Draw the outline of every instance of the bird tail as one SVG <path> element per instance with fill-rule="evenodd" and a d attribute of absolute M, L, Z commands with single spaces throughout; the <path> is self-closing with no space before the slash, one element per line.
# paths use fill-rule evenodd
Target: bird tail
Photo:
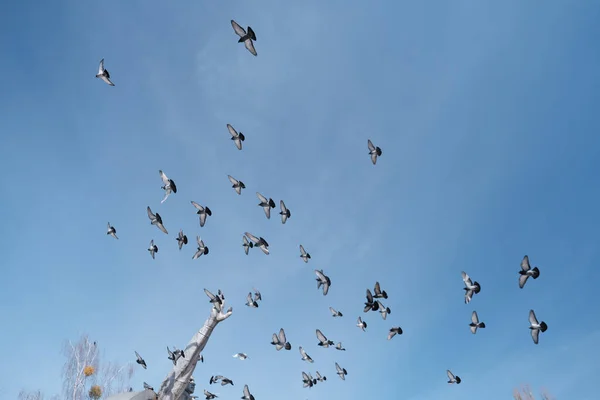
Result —
<path fill-rule="evenodd" d="M 480 284 L 476 281 L 475 280 L 474 284 L 475 288 L 474 291 L 477 295 L 480 291 Z"/>
<path fill-rule="evenodd" d="M 249 248 L 253 248 L 254 246 L 254 245 L 251 241 L 249 244 Z"/>
<path fill-rule="evenodd" d="M 387 300 L 388 296 L 385 290 L 384 292 L 383 290 L 382 295 L 385 300 L 386 298 Z"/>
<path fill-rule="evenodd" d="M 481 322 L 479 325 L 479 328 L 485 328 L 486 327 L 485 323 Z"/>
<path fill-rule="evenodd" d="M 456 382 L 458 384 L 462 383 L 461 382 L 461 378 L 459 376 L 455 376 Z"/>
<path fill-rule="evenodd" d="M 291 350 L 291 345 L 288 341 L 285 345 L 285 349 L 287 350 Z"/>
<path fill-rule="evenodd" d="M 535 279 L 537 279 L 539 277 L 540 273 L 539 269 L 537 268 L 539 267 L 536 267 L 532 269 L 533 273 L 532 277 Z"/>
<path fill-rule="evenodd" d="M 546 331 L 548 327 L 546 323 L 543 320 L 540 324 L 540 328 L 541 332 L 545 332 Z"/>
<path fill-rule="evenodd" d="M 257 40 L 255 33 L 249 25 L 248 28 L 247 32 L 251 39 L 255 41 Z"/>
<path fill-rule="evenodd" d="M 273 200 L 272 199 L 271 197 L 269 200 L 269 205 L 271 208 L 275 208 L 275 204 Z"/>

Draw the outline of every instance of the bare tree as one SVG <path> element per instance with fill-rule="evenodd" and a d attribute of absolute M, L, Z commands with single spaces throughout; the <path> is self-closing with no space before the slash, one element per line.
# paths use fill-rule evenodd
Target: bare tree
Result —
<path fill-rule="evenodd" d="M 519 388 L 515 388 L 513 392 L 513 396 L 514 400 L 536 400 L 536 397 L 531 389 L 529 385 L 523 385 Z M 549 394 L 548 394 L 543 388 L 539 398 L 541 400 L 555 400 L 555 398 Z"/>

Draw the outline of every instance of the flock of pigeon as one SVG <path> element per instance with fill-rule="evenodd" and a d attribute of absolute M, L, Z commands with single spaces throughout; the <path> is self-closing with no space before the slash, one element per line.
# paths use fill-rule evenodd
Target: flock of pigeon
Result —
<path fill-rule="evenodd" d="M 392 310 L 383 304 L 381 299 L 389 299 L 386 291 L 382 290 L 380 284 L 376 282 L 372 291 L 367 287 L 364 313 L 379 311 L 384 321 Z M 240 37 L 237 43 L 243 43 L 250 53 L 257 57 L 254 41 L 258 39 L 250 26 L 245 30 L 232 19 L 231 24 L 235 33 Z M 265 255 L 269 255 L 269 243 L 263 237 L 244 232 L 242 246 L 246 256 L 252 248 L 259 248 Z M 538 267 L 531 268 L 527 254 L 522 260 L 518 283 L 522 290 L 529 277 L 536 279 L 541 275 Z M 462 276 L 465 287 L 465 304 L 469 304 L 474 296 L 482 291 L 480 284 L 463 271 Z M 543 321 L 539 323 L 534 311 L 530 309 L 529 318 L 531 335 L 535 344 L 539 343 L 539 333 L 547 331 L 547 324 Z M 170 195 L 177 193 L 176 182 L 159 169 L 159 175 L 163 183 L 164 197 L 160 204 L 165 202 Z M 287 340 L 283 327 L 278 333 L 273 333 L 271 343 L 277 351 L 292 349 L 292 345 Z M 327 295 L 332 283 L 331 279 L 322 270 L 314 270 L 316 275 L 317 289 L 321 289 L 323 295 Z M 312 387 L 319 382 L 324 382 L 328 379 L 317 370 L 314 378 L 310 372 L 301 371 L 303 387 Z M 316 329 L 317 345 L 324 348 L 331 347 L 340 351 L 345 351 L 341 342 L 336 343 L 326 337 L 320 329 Z M 274 200 L 257 192 L 258 204 L 263 210 L 267 219 L 271 218 L 271 210 L 276 207 Z M 199 218 L 200 227 L 204 227 L 208 217 L 213 215 L 211 209 L 196 202 L 190 201 Z M 150 222 L 165 234 L 169 234 L 159 212 L 153 212 L 148 205 L 147 214 Z M 227 128 L 237 149 L 242 150 L 245 136 L 228 123 Z M 261 292 L 254 288 L 254 293 L 249 291 L 245 305 L 256 309 L 262 299 Z M 373 165 L 377 164 L 378 157 L 382 156 L 382 150 L 368 139 L 367 143 L 368 151 Z M 192 260 L 209 254 L 209 249 L 200 236 L 196 236 L 197 247 Z M 485 323 L 480 321 L 477 311 L 472 311 L 470 329 L 474 335 L 478 330 L 486 327 Z M 108 71 L 104 66 L 104 59 L 101 59 L 97 76 L 111 86 L 115 86 Z M 185 358 L 184 351 L 176 348 L 172 351 L 167 346 L 168 358 L 175 365 L 180 358 Z M 279 200 L 281 221 L 284 225 L 293 214 L 281 199 Z M 246 187 L 244 182 L 228 175 L 231 186 L 239 196 Z M 232 379 L 219 375 L 209 378 L 209 384 L 234 385 Z M 215 307 L 225 298 L 220 289 L 216 295 L 205 289 L 206 294 Z M 176 239 L 180 250 L 189 243 L 187 236 L 180 230 Z M 397 335 L 402 335 L 403 331 L 400 326 L 392 326 L 387 336 L 388 341 Z M 448 384 L 461 384 L 461 378 L 447 369 Z M 148 250 L 151 257 L 155 258 L 160 249 L 152 238 Z M 311 363 L 315 362 L 302 346 L 298 346 L 302 360 Z M 344 381 L 348 371 L 336 362 L 335 366 L 337 375 Z M 307 264 L 312 257 L 300 243 L 300 257 Z M 243 389 L 243 400 L 255 400 L 246 384 Z M 356 326 L 365 332 L 368 324 L 359 315 Z M 118 240 L 116 228 L 108 223 L 107 234 Z M 147 363 L 136 350 L 136 362 L 146 370 Z M 333 318 L 343 317 L 343 313 L 329 306 Z M 219 397 L 205 389 L 204 394 L 207 400 Z M 244 353 L 238 353 L 232 356 L 244 360 L 250 357 Z M 154 390 L 151 386 L 144 382 L 144 388 Z M 204 362 L 203 355 L 199 361 Z"/>

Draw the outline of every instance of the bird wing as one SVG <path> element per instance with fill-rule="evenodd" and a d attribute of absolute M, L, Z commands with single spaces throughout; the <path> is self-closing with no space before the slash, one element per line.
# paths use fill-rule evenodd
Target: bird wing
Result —
<path fill-rule="evenodd" d="M 471 319 L 474 324 L 478 324 L 479 322 L 479 320 L 478 315 L 476 311 L 474 311 L 473 310 Z"/>
<path fill-rule="evenodd" d="M 250 394 L 249 390 L 248 385 L 245 385 L 243 390 L 244 394 L 244 396 L 247 398 L 245 399 L 250 399 Z"/>
<path fill-rule="evenodd" d="M 234 141 L 235 144 L 238 149 L 238 150 L 242 150 L 242 140 L 241 142 L 240 138 L 236 138 Z"/>
<path fill-rule="evenodd" d="M 301 256 L 306 256 L 307 253 L 306 252 L 302 244 L 301 246 L 300 244 L 299 249 L 300 247 Z"/>
<path fill-rule="evenodd" d="M 528 275 L 520 275 L 519 278 L 519 287 L 522 289 L 526 283 L 529 277 Z"/>
<path fill-rule="evenodd" d="M 371 152 L 375 151 L 375 147 L 371 141 L 372 140 L 368 139 L 368 147 Z"/>
<path fill-rule="evenodd" d="M 381 291 L 379 282 L 376 282 L 374 289 L 375 294 L 377 295 L 381 294 Z"/>
<path fill-rule="evenodd" d="M 539 340 L 539 329 L 531 329 L 531 335 L 533 340 L 535 344 L 538 344 Z"/>
<path fill-rule="evenodd" d="M 256 51 L 252 40 L 250 39 L 246 39 L 244 42 L 246 48 L 249 52 L 255 56 L 257 56 L 257 52 Z"/>
<path fill-rule="evenodd" d="M 270 219 L 270 209 L 271 209 L 269 205 L 268 205 L 264 207 L 263 208 L 263 209 L 267 218 Z"/>
<path fill-rule="evenodd" d="M 343 373 L 343 369 L 341 368 L 337 362 L 335 364 L 337 372 L 339 373 Z"/>
<path fill-rule="evenodd" d="M 160 230 L 166 234 L 168 234 L 168 232 L 162 223 L 157 223 L 156 225 Z"/>
<path fill-rule="evenodd" d="M 315 272 L 317 276 L 321 282 L 326 282 L 326 278 L 324 274 L 320 271 L 319 270 L 315 270 Z"/>
<path fill-rule="evenodd" d="M 376 165 L 377 159 L 377 154 L 372 152 L 370 156 L 373 164 Z"/>
<path fill-rule="evenodd" d="M 373 303 L 374 299 L 373 301 L 373 296 L 370 290 L 370 289 L 367 288 L 366 291 L 366 296 L 367 300 L 369 303 Z"/>
<path fill-rule="evenodd" d="M 287 211 L 287 209 L 283 200 L 280 200 L 280 205 L 281 211 L 285 214 Z"/>
<path fill-rule="evenodd" d="M 521 262 L 521 266 L 522 270 L 526 272 L 527 271 L 531 269 L 528 256 L 526 255 L 525 255 Z"/>
<path fill-rule="evenodd" d="M 234 178 L 230 175 L 228 175 L 228 177 L 230 181 L 233 185 L 236 185 L 240 182 Z"/>
<path fill-rule="evenodd" d="M 246 35 L 246 31 L 236 22 L 237 21 L 231 20 L 231 24 L 235 32 L 238 36 L 242 37 Z"/>
<path fill-rule="evenodd" d="M 165 186 L 169 186 L 170 184 L 169 178 L 166 175 L 162 170 L 159 170 L 159 173 L 162 180 Z"/>
<path fill-rule="evenodd" d="M 323 295 L 327 295 L 328 293 L 329 287 L 330 287 L 327 281 L 327 279 L 324 283 L 323 281 Z"/>
<path fill-rule="evenodd" d="M 208 296 L 211 301 L 215 300 L 216 298 L 216 296 L 209 291 L 210 290 L 204 289 L 205 294 Z"/>
<path fill-rule="evenodd" d="M 463 281 L 468 287 L 471 287 L 472 285 L 472 281 L 468 274 L 466 272 L 462 271 L 461 274 Z"/>
<path fill-rule="evenodd" d="M 198 202 L 192 201 L 191 200 L 191 204 L 197 209 L 201 211 L 204 211 L 204 207 L 197 203 Z"/>
<path fill-rule="evenodd" d="M 206 221 L 207 215 L 205 212 L 202 212 L 199 217 L 199 222 L 201 227 L 203 227 L 204 226 Z"/>
<path fill-rule="evenodd" d="M 252 294 L 250 291 L 247 296 L 247 301 L 248 305 L 252 304 L 253 303 Z"/>
<path fill-rule="evenodd" d="M 237 132 L 232 126 L 233 125 L 227 124 L 227 129 L 228 127 L 229 132 L 233 138 L 237 138 L 238 137 L 238 133 Z"/>
<path fill-rule="evenodd" d="M 281 344 L 285 344 L 287 342 L 285 333 L 283 328 L 281 328 L 279 332 L 278 338 Z"/>
<path fill-rule="evenodd" d="M 335 316 L 336 314 L 337 316 L 337 311 L 331 307 L 329 307 L 331 314 Z"/>
<path fill-rule="evenodd" d="M 169 196 L 171 192 L 172 191 L 168 188 L 165 192 L 165 194 L 162 200 L 161 199 L 161 204 L 165 202 Z"/>
<path fill-rule="evenodd" d="M 107 77 L 104 75 L 102 75 L 101 78 L 104 82 L 111 86 L 115 86 L 113 82 Z"/>
<path fill-rule="evenodd" d="M 391 340 L 397 333 L 395 330 L 391 329 L 390 330 L 388 334 L 387 339 L 387 340 Z"/>
<path fill-rule="evenodd" d="M 320 342 L 325 343 L 327 342 L 327 339 L 323 333 L 318 329 L 316 329 L 316 334 L 317 338 Z"/>
<path fill-rule="evenodd" d="M 256 244 L 260 243 L 259 242 L 259 239 L 255 236 L 248 232 L 245 232 L 245 236 L 249 237 L 247 238 L 249 239 Z"/>
<path fill-rule="evenodd" d="M 104 69 L 104 58 L 102 59 L 101 60 L 99 64 L 98 75 L 101 75 L 103 73 Z"/>
<path fill-rule="evenodd" d="M 265 204 L 268 204 L 268 199 L 266 199 L 263 195 L 258 192 L 256 192 L 257 197 L 258 197 L 261 202 L 261 203 Z"/>
<path fill-rule="evenodd" d="M 454 381 L 455 379 L 455 377 L 453 373 L 449 370 L 447 370 L 447 375 L 450 381 Z"/>
<path fill-rule="evenodd" d="M 141 361 L 142 359 L 142 358 L 136 350 L 135 352 L 137 359 Z"/>
<path fill-rule="evenodd" d="M 149 206 L 147 206 L 147 214 L 150 220 L 154 220 L 156 218 L 154 214 L 152 212 Z"/>
<path fill-rule="evenodd" d="M 539 323 L 536 317 L 534 310 L 530 310 L 529 315 L 529 321 L 532 326 L 535 325 L 539 325 Z"/>

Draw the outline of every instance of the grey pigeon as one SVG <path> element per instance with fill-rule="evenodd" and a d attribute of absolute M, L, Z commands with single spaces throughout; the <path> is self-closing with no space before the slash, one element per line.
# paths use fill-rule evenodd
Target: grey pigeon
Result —
<path fill-rule="evenodd" d="M 528 256 L 525 255 L 521 263 L 521 271 L 519 271 L 520 276 L 519 277 L 519 287 L 522 289 L 530 276 L 535 279 L 539 278 L 540 272 L 537 266 L 531 269 Z"/>
<path fill-rule="evenodd" d="M 303 371 L 302 372 L 302 376 L 303 386 L 304 388 L 308 387 L 312 387 L 314 385 L 314 381 Z"/>
<path fill-rule="evenodd" d="M 109 235 L 116 239 L 118 239 L 117 235 L 116 234 L 116 229 L 112 226 L 110 225 L 110 221 L 107 225 L 107 235 Z"/>
<path fill-rule="evenodd" d="M 231 24 L 235 32 L 240 38 L 237 43 L 241 43 L 243 42 L 246 48 L 249 52 L 255 56 L 258 56 L 254 46 L 253 41 L 256 41 L 256 36 L 254 32 L 249 25 L 247 33 L 238 23 L 231 19 Z"/>
<path fill-rule="evenodd" d="M 168 234 L 168 232 L 164 226 L 163 223 L 162 219 L 159 213 L 154 214 L 151 210 L 149 206 L 147 208 L 147 212 L 148 216 L 151 221 L 151 224 L 157 226 L 157 228 L 161 230 L 163 233 Z"/>
<path fill-rule="evenodd" d="M 326 336 L 318 329 L 316 329 L 316 334 L 317 338 L 319 341 L 318 346 L 324 347 L 327 348 L 331 345 L 332 347 L 334 344 L 334 342 L 330 340 L 328 340 Z"/>
<path fill-rule="evenodd" d="M 325 275 L 324 276 L 323 270 L 315 270 L 317 277 L 316 279 L 318 283 L 318 289 L 322 287 L 323 287 L 322 291 L 323 295 L 327 295 L 329 289 L 331 285 L 331 281 L 329 277 Z"/>
<path fill-rule="evenodd" d="M 249 292 L 247 296 L 247 302 L 244 304 L 247 305 L 249 307 L 254 308 L 258 308 L 259 306 L 255 299 L 253 300 L 251 291 Z"/>
<path fill-rule="evenodd" d="M 143 385 L 144 389 L 154 391 L 154 388 L 146 383 L 147 382 L 143 382 Z"/>
<path fill-rule="evenodd" d="M 316 371 L 316 378 L 319 382 L 323 382 L 327 380 L 326 376 L 322 376 L 319 372 L 320 371 Z"/>
<path fill-rule="evenodd" d="M 540 330 L 542 333 L 546 331 L 548 327 L 546 323 L 544 321 L 538 322 L 534 310 L 530 310 L 529 314 L 529 318 L 531 334 L 533 340 L 535 344 L 538 344 L 539 340 L 539 336 Z"/>
<path fill-rule="evenodd" d="M 363 304 L 365 304 L 364 311 L 365 313 L 369 311 L 377 311 L 379 308 L 379 302 L 375 301 L 370 289 L 366 288 L 366 297 L 367 301 Z"/>
<path fill-rule="evenodd" d="M 145 369 L 147 369 L 147 366 L 145 360 L 141 357 L 137 351 L 135 351 L 135 354 L 137 358 L 136 361 L 136 363 L 140 365 Z"/>
<path fill-rule="evenodd" d="M 404 332 L 403 331 L 400 327 L 392 327 L 389 331 L 387 338 L 387 340 L 391 340 L 396 334 L 400 335 Z"/>
<path fill-rule="evenodd" d="M 474 311 L 473 310 L 471 319 L 472 321 L 469 325 L 472 333 L 475 334 L 478 328 L 485 328 L 486 326 L 484 322 L 480 322 L 476 311 Z"/>
<path fill-rule="evenodd" d="M 331 307 L 329 307 L 329 309 L 333 317 L 342 317 L 343 315 L 342 313 L 338 311 Z"/>
<path fill-rule="evenodd" d="M 227 124 L 227 127 L 232 137 L 231 138 L 234 142 L 236 146 L 239 150 L 242 150 L 242 142 L 245 141 L 245 137 L 242 132 L 238 132 L 229 124 Z"/>
<path fill-rule="evenodd" d="M 278 335 L 274 334 L 273 335 L 271 344 L 275 346 L 277 351 L 282 350 L 280 349 L 285 348 L 285 350 L 291 350 L 291 344 L 287 341 L 284 329 L 282 328 L 281 328 Z"/>
<path fill-rule="evenodd" d="M 248 239 L 244 234 L 243 239 L 243 246 L 245 254 L 248 255 L 249 251 L 249 249 L 253 247 L 254 245 L 251 241 L 250 243 Z"/>
<path fill-rule="evenodd" d="M 386 292 L 381 290 L 379 282 L 376 282 L 374 288 L 374 290 L 373 297 L 377 299 L 380 298 L 388 299 L 388 296 Z"/>
<path fill-rule="evenodd" d="M 306 264 L 307 262 L 308 264 L 308 260 L 312 258 L 311 257 L 310 254 L 306 252 L 302 244 L 300 244 L 300 256 Z"/>
<path fill-rule="evenodd" d="M 367 327 L 367 323 L 363 321 L 361 317 L 359 315 L 357 322 L 357 327 L 361 328 L 364 332 Z"/>
<path fill-rule="evenodd" d="M 111 86 L 115 86 L 110 79 L 110 76 L 109 71 L 104 68 L 104 58 L 100 60 L 98 72 L 96 75 L 96 78 L 100 78 L 101 79 L 106 83 Z"/>
<path fill-rule="evenodd" d="M 184 244 L 185 246 L 188 242 L 188 239 L 186 235 L 184 234 L 182 230 L 180 230 L 176 239 L 178 243 L 179 250 L 181 250 L 183 246 Z"/>
<path fill-rule="evenodd" d="M 207 400 L 211 400 L 217 398 L 218 398 L 218 396 L 210 392 L 205 389 L 204 388 L 204 392 L 205 398 Z"/>
<path fill-rule="evenodd" d="M 291 212 L 285 205 L 284 201 L 282 200 L 280 200 L 280 208 L 281 210 L 279 214 L 281 215 L 282 223 L 283 224 L 285 224 L 287 220 L 287 219 L 291 217 Z"/>
<path fill-rule="evenodd" d="M 246 188 L 245 184 L 242 181 L 238 180 L 237 180 L 230 175 L 227 176 L 232 184 L 232 188 L 236 191 L 238 195 L 241 195 L 241 190 Z"/>
<path fill-rule="evenodd" d="M 270 212 L 271 208 L 275 208 L 275 204 L 272 198 L 268 199 L 258 192 L 256 192 L 257 197 L 259 198 L 260 202 L 258 206 L 262 207 L 267 218 L 268 219 L 270 219 Z"/>
<path fill-rule="evenodd" d="M 167 345 L 168 357 L 168 359 L 172 361 L 175 366 L 177 361 L 178 360 L 180 355 L 179 354 L 175 354 L 175 352 L 171 351 Z"/>
<path fill-rule="evenodd" d="M 381 156 L 382 152 L 382 150 L 378 147 L 373 145 L 373 144 L 369 138 L 368 142 L 369 154 L 370 154 L 373 165 L 375 165 L 377 161 L 378 156 Z"/>
<path fill-rule="evenodd" d="M 221 377 L 221 386 L 225 386 L 225 385 L 229 384 L 233 386 L 234 384 L 232 380 L 228 378 L 224 377 Z"/>
<path fill-rule="evenodd" d="M 346 351 L 346 350 L 343 346 L 342 348 L 342 343 L 340 342 L 338 342 L 335 347 L 335 349 L 342 351 Z"/>
<path fill-rule="evenodd" d="M 154 244 L 154 242 L 155 241 L 151 240 L 148 250 L 150 253 L 153 259 L 155 259 L 155 253 L 158 253 L 158 246 Z"/>
<path fill-rule="evenodd" d="M 453 383 L 459 384 L 461 383 L 461 379 L 459 376 L 455 376 L 450 370 L 447 370 L 448 382 L 450 384 L 455 384 Z"/>
<path fill-rule="evenodd" d="M 193 257 L 194 260 L 198 258 L 203 255 L 207 255 L 209 252 L 209 248 L 204 243 L 202 239 L 198 236 L 197 237 L 197 243 L 198 245 L 197 250 Z"/>
<path fill-rule="evenodd" d="M 258 301 L 262 301 L 262 296 L 259 290 L 255 288 L 253 288 L 254 292 L 255 300 Z"/>
<path fill-rule="evenodd" d="M 247 360 L 245 359 L 249 358 L 247 354 L 243 353 L 237 353 L 232 356 L 235 358 L 237 358 L 241 360 Z"/>
<path fill-rule="evenodd" d="M 465 304 L 469 304 L 474 294 L 478 294 L 479 293 L 481 288 L 479 283 L 477 281 L 473 282 L 472 280 L 466 272 L 462 271 L 461 273 L 463 281 L 465 285 Z"/>
<path fill-rule="evenodd" d="M 177 188 L 175 182 L 171 179 L 167 177 L 165 173 L 161 170 L 159 170 L 159 173 L 161 178 L 163 182 L 163 186 L 160 188 L 165 191 L 165 195 L 161 202 L 161 204 L 165 202 L 171 193 L 177 193 Z"/>
<path fill-rule="evenodd" d="M 248 232 L 245 232 L 245 235 L 253 242 L 254 246 L 255 247 L 259 248 L 267 255 L 269 255 L 269 248 L 268 250 L 269 245 L 267 241 L 263 238 L 261 237 L 257 237 Z"/>
<path fill-rule="evenodd" d="M 306 361 L 310 363 L 313 363 L 314 361 L 305 351 L 301 345 L 299 348 L 299 350 L 303 361 Z"/>
<path fill-rule="evenodd" d="M 243 390 L 243 394 L 245 394 L 240 398 L 243 400 L 255 400 L 254 396 L 250 393 L 248 386 L 249 385 L 245 385 Z"/>
<path fill-rule="evenodd" d="M 206 289 L 204 289 L 205 294 L 209 297 L 210 301 L 210 303 L 217 304 L 222 304 L 222 300 L 221 296 L 216 296 L 208 290 Z"/>
<path fill-rule="evenodd" d="M 202 228 L 205 224 L 207 216 L 212 216 L 212 212 L 209 207 L 205 206 L 207 207 L 202 206 L 194 201 L 191 201 L 191 204 L 197 209 L 197 213 L 199 216 L 200 227 L 201 226 Z"/>
<path fill-rule="evenodd" d="M 335 364 L 337 372 L 338 376 L 339 375 L 342 380 L 345 380 L 345 376 L 347 375 L 347 372 L 345 368 L 341 368 L 337 362 Z"/>
<path fill-rule="evenodd" d="M 379 311 L 383 319 L 386 320 L 388 314 L 391 314 L 391 310 L 390 308 L 385 306 L 379 301 L 377 301 L 378 305 Z"/>

